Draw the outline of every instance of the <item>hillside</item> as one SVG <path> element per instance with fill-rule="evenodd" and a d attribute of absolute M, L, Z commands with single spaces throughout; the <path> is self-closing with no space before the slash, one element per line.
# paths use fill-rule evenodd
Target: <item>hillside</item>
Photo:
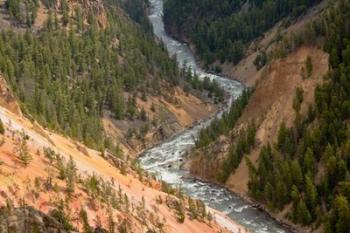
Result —
<path fill-rule="evenodd" d="M 142 151 L 186 128 L 198 121 L 208 117 L 216 111 L 223 97 L 222 90 L 213 82 L 203 82 L 186 71 L 179 70 L 175 60 L 170 58 L 161 43 L 155 40 L 146 16 L 145 0 L 135 1 L 8 0 L 0 2 L 0 186 L 0 232 L 13 232 L 133 232 L 220 232 L 237 231 L 240 227 L 222 214 L 206 207 L 201 201 L 190 199 L 177 190 L 147 174 L 139 166 L 135 159 Z"/>
<path fill-rule="evenodd" d="M 170 0 L 163 1 L 132 0 L 0 0 L 0 232 L 48 232 L 191 233 L 234 233 L 290 231 L 304 233 L 348 233 L 350 227 L 350 2 L 345 0 Z M 225 107 L 229 96 L 223 89 L 241 93 L 236 81 L 219 79 L 225 77 L 238 79 L 247 87 L 223 115 L 216 113 Z M 191 68 L 178 69 L 177 59 L 191 58 L 199 70 L 192 73 Z M 157 174 L 150 174 L 144 171 L 138 156 L 153 146 L 144 155 L 147 160 L 145 168 Z M 177 185 L 171 186 L 158 178 L 162 177 Z M 167 32 L 182 42 L 168 38 L 163 27 Z M 154 38 L 152 27 L 163 41 Z M 200 80 L 196 73 L 210 75 Z M 208 207 L 204 203 L 219 209 L 222 213 Z"/>
<path fill-rule="evenodd" d="M 132 166 L 123 161 L 91 149 L 78 142 L 46 130 L 36 123 L 32 123 L 27 119 L 11 112 L 4 107 L 0 107 L 0 115 L 3 132 L 1 136 L 0 159 L 1 193 L 0 197 L 1 213 L 9 213 L 4 217 L 11 216 L 3 227 L 4 232 L 12 232 L 16 229 L 21 232 L 22 227 L 35 227 L 35 225 L 20 225 L 25 220 L 21 216 L 47 216 L 52 216 L 44 218 L 58 228 L 68 231 L 74 229 L 84 232 L 98 228 L 105 229 L 109 232 L 142 232 L 146 230 L 168 232 L 221 232 L 213 219 L 220 221 L 229 226 L 233 224 L 218 213 L 212 211 L 211 218 L 194 220 L 186 217 L 184 224 L 178 220 L 183 214 L 188 216 L 187 200 L 161 191 L 164 187 L 160 183 L 141 171 L 137 166 Z M 39 228 L 43 222 L 35 217 Z M 29 214 L 21 213 L 29 208 Z"/>
<path fill-rule="evenodd" d="M 263 74 L 258 80 L 253 92 L 249 98 L 249 100 L 236 123 L 232 132 L 228 135 L 222 135 L 216 143 L 209 147 L 210 153 L 216 156 L 210 156 L 207 162 L 205 155 L 207 152 L 208 148 L 200 149 L 197 155 L 192 156 L 191 169 L 192 173 L 208 179 L 217 179 L 217 170 L 221 168 L 222 159 L 233 149 L 226 144 L 237 141 L 241 130 L 248 128 L 252 121 L 255 123 L 255 134 L 256 146 L 249 157 L 254 164 L 257 161 L 261 147 L 268 143 L 272 143 L 276 140 L 278 131 L 282 121 L 289 127 L 293 125 L 295 118 L 295 114 L 293 109 L 293 105 L 296 89 L 301 87 L 304 92 L 304 100 L 300 108 L 303 116 L 307 115 L 308 108 L 314 101 L 314 91 L 317 85 L 322 82 L 322 77 L 328 72 L 328 55 L 321 50 L 314 48 L 303 47 L 283 59 L 278 59 L 265 67 Z M 227 181 L 227 186 L 239 193 L 247 193 L 249 176 L 246 164 L 243 161 Z M 305 62 L 308 56 L 310 57 L 313 62 L 314 71 L 311 78 L 303 79 L 303 70 L 305 67 Z"/>
<path fill-rule="evenodd" d="M 229 113 L 222 120 L 218 120 L 201 132 L 196 148 L 189 156 L 190 161 L 186 166 L 194 174 L 202 178 L 218 182 L 256 203 L 277 218 L 295 227 L 298 232 L 348 232 L 350 215 L 349 196 L 349 106 L 349 79 L 347 75 L 348 55 L 349 20 L 348 15 L 349 4 L 346 0 L 319 4 L 286 28 L 279 23 L 262 37 L 254 41 L 251 46 L 258 46 L 262 51 L 248 53 L 246 57 L 236 66 L 226 66 L 223 71 L 243 75 L 241 80 L 254 87 L 233 105 Z"/>
<path fill-rule="evenodd" d="M 38 121 L 41 125 L 81 141 L 94 148 L 101 150 L 107 149 L 113 153 L 121 155 L 122 150 L 134 155 L 151 145 L 180 131 L 192 123 L 215 112 L 214 98 L 208 98 L 208 90 L 194 90 L 190 83 L 185 82 L 184 74 L 177 69 L 176 62 L 168 57 L 166 50 L 156 42 L 141 16 L 142 25 L 134 21 L 116 3 L 105 1 L 84 2 L 68 1 L 49 2 L 33 1 L 31 9 L 24 7 L 27 3 L 10 0 L 2 3 L 1 24 L 5 25 L 1 33 L 0 69 L 17 99 L 24 114 Z M 31 19 L 25 18 L 26 15 L 32 15 Z M 182 91 L 186 85 L 187 91 Z M 127 7 L 120 3 L 122 7 Z"/>
<path fill-rule="evenodd" d="M 292 24 L 295 19 L 306 13 L 309 8 L 321 2 L 320 0 L 295 1 L 276 0 L 272 1 L 258 0 L 251 1 L 241 0 L 227 0 L 223 1 L 213 0 L 193 0 L 189 1 L 183 0 L 169 0 L 165 2 L 164 20 L 168 32 L 181 40 L 188 42 L 206 67 L 216 71 L 221 71 L 220 65 L 224 63 L 236 64 L 244 57 L 251 42 L 262 35 L 276 24 L 282 20 L 284 25 Z M 212 64 L 218 61 L 217 65 Z"/>

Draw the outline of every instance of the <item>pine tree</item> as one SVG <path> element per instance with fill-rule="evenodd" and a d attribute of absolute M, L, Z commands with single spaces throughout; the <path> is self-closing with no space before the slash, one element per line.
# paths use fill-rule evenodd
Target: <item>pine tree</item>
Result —
<path fill-rule="evenodd" d="M 290 136 L 290 131 L 286 126 L 284 122 L 282 122 L 278 133 L 277 146 L 280 151 L 281 152 L 285 154 L 291 154 L 293 150 L 293 145 Z"/>
<path fill-rule="evenodd" d="M 298 205 L 297 204 L 296 214 L 297 222 L 302 223 L 300 224 L 306 225 L 310 223 L 311 221 L 311 216 L 309 211 L 303 200 L 304 199 L 300 199 Z"/>
<path fill-rule="evenodd" d="M 62 18 L 62 22 L 65 27 L 68 24 L 69 20 L 69 9 L 68 4 L 66 0 L 62 0 L 61 3 Z"/>
<path fill-rule="evenodd" d="M 74 193 L 75 186 L 75 182 L 77 173 L 76 165 L 71 155 L 68 164 L 67 162 L 66 171 L 66 184 L 67 192 L 70 194 Z"/>
<path fill-rule="evenodd" d="M 115 233 L 115 227 L 116 223 L 114 222 L 112 210 L 109 210 L 108 213 L 108 227 L 109 233 Z"/>
<path fill-rule="evenodd" d="M 11 16 L 18 20 L 20 19 L 20 0 L 7 0 L 6 2 L 6 6 L 8 9 Z"/>
<path fill-rule="evenodd" d="M 5 128 L 3 123 L 1 119 L 0 120 L 0 134 L 4 134 L 5 132 Z"/>
<path fill-rule="evenodd" d="M 196 200 L 197 212 L 198 212 L 200 217 L 203 219 L 206 217 L 206 213 L 207 213 L 205 204 L 204 203 L 202 200 Z"/>
<path fill-rule="evenodd" d="M 185 210 L 183 202 L 179 200 L 176 205 L 177 218 L 180 223 L 184 223 L 185 219 Z"/>
<path fill-rule="evenodd" d="M 293 179 L 293 182 L 297 187 L 301 187 L 303 182 L 303 175 L 302 170 L 298 161 L 296 160 L 295 160 L 291 162 L 291 171 Z"/>
<path fill-rule="evenodd" d="M 31 155 L 28 150 L 26 139 L 26 136 L 24 135 L 22 135 L 18 141 L 15 148 L 15 153 L 19 154 L 18 155 L 18 158 L 21 160 L 24 165 L 24 166 L 28 166 L 29 164 L 32 160 L 33 159 Z"/>
<path fill-rule="evenodd" d="M 315 166 L 316 160 L 315 162 L 313 151 L 308 147 L 305 154 L 304 159 L 304 172 L 306 173 L 311 172 L 309 173 L 314 174 L 315 170 Z"/>
<path fill-rule="evenodd" d="M 317 205 L 317 203 L 318 195 L 317 190 L 315 186 L 312 181 L 312 179 L 308 176 L 306 176 L 305 179 L 305 195 L 306 203 L 308 207 L 310 210 L 314 210 Z"/>
<path fill-rule="evenodd" d="M 295 91 L 295 95 L 293 101 L 293 107 L 296 113 L 299 113 L 301 105 L 301 104 L 303 101 L 303 96 L 304 92 L 302 88 L 301 87 L 297 87 Z"/>
<path fill-rule="evenodd" d="M 79 213 L 80 221 L 82 222 L 83 226 L 83 233 L 93 233 L 93 228 L 89 225 L 88 216 L 86 210 L 83 208 L 82 207 Z"/>
<path fill-rule="evenodd" d="M 209 225 L 213 219 L 213 217 L 210 211 L 208 211 L 207 216 L 207 220 L 209 221 Z"/>
<path fill-rule="evenodd" d="M 193 219 L 197 219 L 197 215 L 198 215 L 195 203 L 189 196 L 188 200 L 189 208 L 189 212 L 190 212 Z"/>
<path fill-rule="evenodd" d="M 312 60 L 310 56 L 307 56 L 307 58 L 305 62 L 305 63 L 307 74 L 308 79 L 310 77 L 311 77 L 313 69 L 313 67 Z"/>
<path fill-rule="evenodd" d="M 285 203 L 288 199 L 288 194 L 286 185 L 284 184 L 282 180 L 279 180 L 277 183 L 275 190 L 276 194 L 276 198 L 277 200 L 276 205 L 278 208 L 282 208 Z"/>
<path fill-rule="evenodd" d="M 338 196 L 335 198 L 334 207 L 335 213 L 334 213 L 336 221 L 335 230 L 336 228 L 336 233 L 348 233 L 350 228 L 350 208 L 348 200 L 343 196 Z"/>

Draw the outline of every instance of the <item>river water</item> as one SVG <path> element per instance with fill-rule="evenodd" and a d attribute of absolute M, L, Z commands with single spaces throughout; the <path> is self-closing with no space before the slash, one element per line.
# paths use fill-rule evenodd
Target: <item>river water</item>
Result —
<path fill-rule="evenodd" d="M 265 213 L 251 206 L 238 196 L 226 189 L 210 183 L 196 180 L 187 172 L 180 168 L 183 162 L 186 151 L 194 147 L 199 130 L 209 124 L 211 120 L 207 120 L 175 136 L 171 139 L 157 146 L 146 151 L 140 159 L 141 166 L 146 170 L 157 175 L 161 179 L 170 184 L 175 185 L 181 184 L 183 191 L 188 195 L 194 198 L 203 200 L 209 206 L 225 214 L 239 224 L 243 226 L 251 232 L 256 233 L 285 233 L 289 232 Z M 154 33 L 158 38 L 162 40 L 171 56 L 176 55 L 177 60 L 180 67 L 185 65 L 192 68 L 201 78 L 208 77 L 217 81 L 230 97 L 224 111 L 228 109 L 234 99 L 237 98 L 244 88 L 242 84 L 236 81 L 215 75 L 206 73 L 197 66 L 195 58 L 187 45 L 179 42 L 167 35 L 164 28 L 163 17 L 163 0 L 149 0 L 151 7 L 149 17 L 150 22 L 153 26 Z M 219 117 L 223 112 L 219 112 L 217 116 Z"/>

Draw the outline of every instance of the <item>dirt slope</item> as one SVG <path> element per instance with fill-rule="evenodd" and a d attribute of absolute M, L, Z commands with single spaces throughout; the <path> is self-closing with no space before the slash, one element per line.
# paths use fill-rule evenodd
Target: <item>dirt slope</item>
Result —
<path fill-rule="evenodd" d="M 1 136 L 0 157 L 1 162 L 0 169 L 0 206 L 5 206 L 9 199 L 16 207 L 24 204 L 32 206 L 44 213 L 49 213 L 62 200 L 65 204 L 65 210 L 70 219 L 78 219 L 72 223 L 80 230 L 82 225 L 79 221 L 79 212 L 82 207 L 87 211 L 89 222 L 92 226 L 101 226 L 107 229 L 111 217 L 118 226 L 125 221 L 130 222 L 131 232 L 144 232 L 148 229 L 157 229 L 161 228 L 166 232 L 220 232 L 219 226 L 214 222 L 191 220 L 187 217 L 184 223 L 179 223 L 174 210 L 168 207 L 165 200 L 176 200 L 177 198 L 159 191 L 160 184 L 145 175 L 140 181 L 139 175 L 127 165 L 123 171 L 113 166 L 96 151 L 89 149 L 77 142 L 48 131 L 3 107 L 0 107 L 0 117 L 5 126 L 6 134 Z M 59 179 L 59 170 L 57 166 L 52 164 L 42 148 L 49 148 L 61 156 L 65 164 L 72 155 L 77 171 L 77 179 L 74 191 L 69 198 L 67 192 L 66 181 Z M 98 177 L 100 188 L 109 187 L 117 193 L 121 193 L 128 198 L 128 208 L 124 202 L 120 202 L 118 208 L 112 209 L 104 193 L 93 196 L 84 185 L 92 175 Z M 214 218 L 229 228 L 236 229 L 236 225 L 220 214 L 213 212 Z M 27 167 L 24 165 L 19 152 L 23 150 L 21 146 L 25 140 L 26 150 L 32 158 Z M 52 187 L 47 188 L 47 181 L 50 176 Z M 163 201 L 159 202 L 160 196 Z"/>
<path fill-rule="evenodd" d="M 172 86 L 165 82 L 162 82 L 159 93 L 152 96 L 147 96 L 147 100 L 141 100 L 140 93 L 137 93 L 136 104 L 138 111 L 144 110 L 148 119 L 143 120 L 135 119 L 115 120 L 110 112 L 106 112 L 102 118 L 103 125 L 108 137 L 110 137 L 112 142 L 120 145 L 125 157 L 128 156 L 134 158 L 144 150 L 182 130 L 191 125 L 195 122 L 208 116 L 216 111 L 216 106 L 209 100 L 193 94 L 184 92 L 181 88 Z M 43 1 L 38 1 L 37 15 L 30 29 L 22 22 L 18 22 L 11 16 L 6 8 L 6 0 L 0 0 L 0 30 L 12 29 L 16 32 L 21 33 L 27 30 L 37 32 L 44 28 L 49 18 L 49 11 Z M 107 28 L 109 22 L 107 18 L 104 2 L 100 0 L 92 1 L 89 0 L 83 1 L 68 0 L 67 5 L 68 13 L 72 20 L 76 20 L 75 14 L 78 9 L 82 11 L 84 16 L 89 12 L 93 12 L 97 19 L 101 29 Z M 16 112 L 20 112 L 20 108 L 12 102 L 16 99 L 8 99 L 10 88 L 3 83 L 0 78 L 1 103 L 12 111 Z M 55 6 L 58 20 L 62 18 L 61 5 L 61 1 L 55 1 Z M 120 17 L 130 21 L 127 15 L 121 9 L 117 9 Z M 21 8 L 20 14 L 24 14 L 25 10 Z M 89 25 L 85 19 L 84 24 Z M 114 43 L 119 44 L 118 39 Z M 123 61 L 122 56 L 119 61 Z M 126 97 L 129 93 L 125 93 Z"/>
<path fill-rule="evenodd" d="M 313 103 L 314 97 L 314 90 L 317 84 L 321 83 L 324 76 L 328 71 L 328 55 L 321 50 L 314 48 L 302 47 L 285 59 L 277 60 L 267 67 L 263 75 L 256 85 L 256 89 L 238 123 L 237 128 L 244 127 L 248 122 L 252 120 L 258 124 L 256 138 L 259 145 L 271 143 L 276 140 L 279 127 L 283 121 L 287 127 L 292 126 L 295 116 L 295 112 L 293 108 L 293 99 L 295 95 L 295 89 L 300 86 L 304 91 L 304 100 L 301 107 L 301 114 L 306 116 L 309 105 Z M 233 175 L 231 175 L 227 182 L 227 186 L 236 191 L 246 193 L 247 191 L 247 184 L 249 176 L 246 164 L 243 161 Z M 313 65 L 313 72 L 310 78 L 304 78 L 305 60 L 310 55 Z M 253 163 L 257 161 L 260 149 L 259 146 L 248 156 Z"/>
<path fill-rule="evenodd" d="M 190 93 L 185 93 L 180 87 L 175 87 L 171 92 L 167 98 L 163 96 L 148 96 L 146 100 L 139 98 L 136 99 L 136 104 L 139 111 L 144 110 L 147 117 L 147 121 L 135 120 L 115 120 L 107 111 L 102 120 L 105 131 L 109 137 L 118 142 L 125 154 L 132 157 L 136 157 L 143 150 L 171 136 L 176 133 L 181 131 L 202 119 L 206 118 L 215 113 L 218 107 L 213 104 Z M 148 129 L 146 133 L 142 133 L 144 126 Z M 130 136 L 130 132 L 134 132 L 132 136 Z"/>
<path fill-rule="evenodd" d="M 217 172 L 221 167 L 223 160 L 227 155 L 230 144 L 234 143 L 236 135 L 242 128 L 246 128 L 250 122 L 254 122 L 257 127 L 256 140 L 258 145 L 247 157 L 255 164 L 258 158 L 260 152 L 261 146 L 267 143 L 275 141 L 281 123 L 285 122 L 287 126 L 291 126 L 295 118 L 295 112 L 293 108 L 293 101 L 297 87 L 303 88 L 304 93 L 303 95 L 304 99 L 300 111 L 301 115 L 306 115 L 309 105 L 313 103 L 314 97 L 314 90 L 317 85 L 322 82 L 322 78 L 328 72 L 328 55 L 321 50 L 310 47 L 302 47 L 285 58 L 274 61 L 262 70 L 256 85 L 254 93 L 229 137 L 223 136 L 214 143 L 203 150 L 195 151 L 192 155 L 189 162 L 186 166 L 190 169 L 193 174 L 206 179 L 215 179 Z M 238 168 L 234 171 L 226 182 L 226 186 L 235 192 L 243 194 L 247 193 L 247 185 L 249 178 L 248 169 L 243 159 Z M 313 65 L 313 71 L 311 77 L 305 79 L 305 62 L 308 56 L 310 57 Z"/>
<path fill-rule="evenodd" d="M 231 77 L 241 81 L 248 86 L 254 86 L 259 79 L 262 74 L 261 70 L 259 71 L 255 68 L 254 61 L 259 53 L 259 51 L 264 51 L 268 53 L 272 51 L 276 48 L 276 44 L 277 38 L 281 35 L 296 33 L 306 25 L 313 20 L 318 17 L 327 5 L 327 0 L 325 0 L 320 3 L 314 7 L 310 8 L 306 14 L 301 16 L 293 22 L 290 22 L 290 25 L 286 27 L 283 21 L 278 23 L 271 29 L 264 33 L 264 35 L 251 43 L 244 59 L 243 59 L 235 66 L 229 63 L 220 64 L 218 61 L 216 64 L 222 67 L 223 73 L 229 77 Z"/>

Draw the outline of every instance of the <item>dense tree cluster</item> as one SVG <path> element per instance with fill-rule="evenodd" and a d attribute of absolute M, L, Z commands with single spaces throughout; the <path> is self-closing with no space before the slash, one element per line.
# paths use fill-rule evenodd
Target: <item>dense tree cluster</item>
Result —
<path fill-rule="evenodd" d="M 321 19 L 322 25 L 319 32 L 325 39 L 325 49 L 330 55 L 330 71 L 324 83 L 315 89 L 315 106 L 311 107 L 307 117 L 302 120 L 298 115 L 299 107 L 294 108 L 297 116 L 294 126 L 288 129 L 283 123 L 279 131 L 277 142 L 273 145 L 266 145 L 261 151 L 257 169 L 250 163 L 250 176 L 249 189 L 252 196 L 258 200 L 267 204 L 271 209 L 282 210 L 287 203 L 292 203 L 292 209 L 289 214 L 289 218 L 295 222 L 304 225 L 313 224 L 316 228 L 322 223 L 326 233 L 344 233 L 349 232 L 350 226 L 350 132 L 349 120 L 350 116 L 350 32 L 349 22 L 350 2 L 339 0 L 331 7 Z M 302 92 L 297 90 L 295 104 L 303 101 Z"/>
<path fill-rule="evenodd" d="M 204 79 L 200 79 L 198 75 L 195 72 L 194 74 L 190 68 L 188 68 L 184 67 L 181 72 L 181 77 L 183 77 L 186 82 L 184 86 L 184 90 L 187 91 L 191 88 L 194 90 L 198 90 L 202 92 L 207 90 L 208 94 L 208 97 L 213 99 L 216 103 L 221 102 L 224 100 L 225 94 L 223 89 L 222 88 L 215 79 L 212 79 L 212 80 L 208 77 L 204 77 Z"/>
<path fill-rule="evenodd" d="M 148 7 L 148 0 L 130 0 L 126 1 L 122 0 L 107 0 L 105 1 L 111 4 L 116 4 L 122 7 L 134 21 L 140 24 L 147 31 L 151 33 L 153 33 L 151 26 L 147 18 L 147 12 L 146 8 Z"/>
<path fill-rule="evenodd" d="M 201 59 L 208 65 L 217 60 L 237 63 L 244 55 L 248 43 L 261 35 L 279 21 L 287 16 L 296 17 L 304 13 L 307 9 L 315 4 L 320 2 L 320 0 L 255 0 L 251 1 L 243 0 L 169 0 L 165 2 L 165 23 L 168 30 L 186 38 L 191 40 L 196 46 L 196 50 Z"/>
<path fill-rule="evenodd" d="M 253 90 L 249 89 L 245 89 L 239 98 L 237 98 L 232 104 L 229 111 L 223 114 L 222 118 L 218 119 L 214 119 L 208 127 L 202 129 L 199 133 L 198 138 L 196 142 L 196 148 L 202 148 L 208 145 L 213 142 L 221 135 L 228 134 L 232 130 L 243 111 L 248 102 Z"/>
<path fill-rule="evenodd" d="M 161 80 L 165 80 L 171 85 L 177 84 L 179 80 L 179 74 L 175 60 L 169 59 L 166 50 L 154 42 L 151 35 L 142 31 L 136 24 L 129 20 L 125 20 L 125 16 L 112 7 L 108 11 L 108 24 L 106 29 L 99 28 L 96 17 L 92 12 L 82 14 L 78 9 L 68 21 L 64 17 L 58 18 L 54 10 L 50 9 L 47 23 L 45 28 L 36 35 L 29 31 L 25 33 L 17 33 L 10 31 L 2 31 L 0 37 L 0 69 L 22 104 L 22 108 L 26 113 L 31 115 L 43 125 L 65 133 L 86 143 L 91 146 L 98 147 L 103 146 L 103 133 L 99 118 L 105 109 L 110 110 L 117 119 L 141 117 L 135 105 L 135 98 L 139 92 L 160 95 Z M 86 17 L 89 24 L 82 23 Z M 61 27 L 66 23 L 67 27 Z"/>
<path fill-rule="evenodd" d="M 238 167 L 242 160 L 244 155 L 249 153 L 255 145 L 255 140 L 256 128 L 254 124 L 249 124 L 246 130 L 241 130 L 236 137 L 236 142 L 230 145 L 228 154 L 227 154 L 225 159 L 222 164 L 222 167 L 215 178 L 219 181 L 223 183 L 228 179 L 231 173 L 235 171 Z"/>
<path fill-rule="evenodd" d="M 39 6 L 39 0 L 7 0 L 5 4 L 6 7 L 12 19 L 16 20 L 16 22 L 23 24 L 25 24 L 30 27 L 34 23 L 37 16 L 37 14 Z"/>

